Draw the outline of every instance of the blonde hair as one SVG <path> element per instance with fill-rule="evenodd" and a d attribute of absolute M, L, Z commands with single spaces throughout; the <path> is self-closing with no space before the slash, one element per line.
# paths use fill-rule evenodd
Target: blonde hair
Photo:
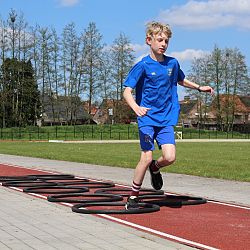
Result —
<path fill-rule="evenodd" d="M 147 22 L 146 29 L 146 40 L 148 37 L 152 37 L 151 38 L 156 35 L 160 33 L 162 33 L 166 34 L 168 38 L 171 38 L 172 34 L 172 32 L 170 26 L 167 24 L 160 23 L 160 22 L 153 21 L 148 23 Z"/>

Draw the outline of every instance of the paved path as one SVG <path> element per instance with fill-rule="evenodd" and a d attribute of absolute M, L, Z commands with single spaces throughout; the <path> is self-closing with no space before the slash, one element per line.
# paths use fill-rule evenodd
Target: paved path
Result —
<path fill-rule="evenodd" d="M 0 207 L 0 249 L 40 249 L 61 249 L 59 250 L 84 249 L 160 249 L 172 250 L 177 249 L 192 249 L 192 248 L 122 225 L 110 221 L 96 216 L 72 213 L 70 209 L 61 205 L 47 202 L 41 199 L 30 196 L 4 187 L 0 187 L 1 206 Z M 164 182 L 164 190 L 176 193 L 201 196 L 212 199 L 250 206 L 249 194 L 250 192 L 250 183 L 245 183 L 228 181 L 173 174 L 163 174 Z M 120 168 L 68 162 L 7 155 L 0 154 L 0 163 L 5 163 L 37 169 L 54 171 L 103 180 L 110 180 L 121 184 L 130 185 L 133 174 L 133 170 Z M 145 178 L 144 187 L 151 188 L 148 173 Z"/>

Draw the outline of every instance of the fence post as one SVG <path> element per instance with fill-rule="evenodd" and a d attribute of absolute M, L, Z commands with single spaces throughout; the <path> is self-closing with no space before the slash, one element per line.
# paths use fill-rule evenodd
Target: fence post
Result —
<path fill-rule="evenodd" d="M 84 142 L 85 139 L 84 130 L 82 133 L 82 138 Z"/>

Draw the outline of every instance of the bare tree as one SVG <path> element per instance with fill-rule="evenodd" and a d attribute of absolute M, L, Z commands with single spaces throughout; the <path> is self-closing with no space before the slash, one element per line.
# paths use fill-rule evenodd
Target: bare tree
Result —
<path fill-rule="evenodd" d="M 115 88 L 115 98 L 116 100 L 114 110 L 113 109 L 114 115 L 114 121 L 117 122 L 121 121 L 121 117 L 124 111 L 121 109 L 121 105 L 119 105 L 119 104 L 123 97 L 122 93 L 123 91 L 123 84 L 128 73 L 134 62 L 135 58 L 131 44 L 129 38 L 122 33 L 121 32 L 117 39 L 115 39 L 111 48 L 111 52 L 112 68 L 111 68 L 113 76 L 113 81 Z"/>
<path fill-rule="evenodd" d="M 116 87 L 116 99 L 121 101 L 122 97 L 123 87 L 123 83 L 126 77 L 129 70 L 134 62 L 135 58 L 134 54 L 132 53 L 134 52 L 131 46 L 129 38 L 124 35 L 126 34 L 120 33 L 119 37 L 115 39 L 111 48 L 111 55 L 113 67 L 112 66 L 112 71 L 114 80 Z"/>
<path fill-rule="evenodd" d="M 78 62 L 78 58 L 80 53 L 79 46 L 80 45 L 79 38 L 76 33 L 75 27 L 75 23 L 70 23 L 63 29 L 62 47 L 63 54 L 62 55 L 63 83 L 64 95 L 65 99 L 66 115 L 71 123 L 76 119 L 76 108 L 79 106 L 78 89 L 79 84 L 78 79 L 79 71 Z"/>
<path fill-rule="evenodd" d="M 208 55 L 205 55 L 201 58 L 196 58 L 192 61 L 191 68 L 191 72 L 193 72 L 189 74 L 189 78 L 195 82 L 199 83 L 201 85 L 211 85 L 211 79 L 210 75 L 211 69 L 211 55 L 207 54 Z M 209 94 L 205 93 L 201 93 L 196 90 L 190 89 L 187 90 L 191 98 L 196 99 L 197 99 L 197 113 L 199 114 L 198 119 L 198 123 L 199 127 L 203 127 L 203 123 L 207 124 L 207 119 L 208 107 L 211 102 L 211 98 Z"/>
<path fill-rule="evenodd" d="M 231 82 L 230 89 L 230 95 L 232 95 L 232 101 L 231 105 L 229 102 L 229 104 L 231 107 L 231 115 L 230 113 L 231 118 L 229 122 L 229 126 L 228 130 L 232 130 L 233 128 L 234 121 L 235 117 L 236 99 L 236 95 L 243 94 L 243 95 L 247 95 L 250 93 L 245 90 L 247 90 L 247 86 L 249 86 L 249 81 L 246 62 L 245 63 L 245 58 L 239 50 L 239 49 L 235 48 L 227 51 L 230 61 Z"/>
<path fill-rule="evenodd" d="M 111 59 L 110 54 L 110 50 L 108 49 L 104 49 L 102 53 L 101 63 L 100 70 L 100 98 L 105 100 L 109 99 L 113 96 L 114 90 L 114 86 L 113 82 L 112 73 L 111 68 L 112 70 L 112 65 L 113 61 Z"/>
<path fill-rule="evenodd" d="M 98 92 L 100 80 L 100 69 L 102 61 L 101 62 L 102 48 L 103 50 L 102 36 L 98 30 L 95 23 L 91 22 L 85 30 L 81 37 L 82 43 L 83 43 L 82 56 L 83 62 L 84 60 L 82 71 L 83 69 L 83 80 L 85 85 L 84 88 L 86 91 L 86 95 L 88 99 L 88 113 L 91 114 L 91 108 L 92 104 L 95 99 L 96 95 Z"/>

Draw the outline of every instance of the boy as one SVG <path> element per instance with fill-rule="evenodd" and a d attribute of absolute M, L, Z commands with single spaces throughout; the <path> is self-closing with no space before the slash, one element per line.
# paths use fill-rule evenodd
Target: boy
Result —
<path fill-rule="evenodd" d="M 174 58 L 164 55 L 171 37 L 172 33 L 169 26 L 158 22 L 152 22 L 147 25 L 146 34 L 146 44 L 150 46 L 150 54 L 132 67 L 124 83 L 125 89 L 123 95 L 126 101 L 136 114 L 137 116 L 141 149 L 141 156 L 134 173 L 131 193 L 125 206 L 126 209 L 137 209 L 139 200 L 138 196 L 147 168 L 149 168 L 151 179 L 151 183 L 154 189 L 161 190 L 163 183 L 160 168 L 170 165 L 175 161 L 176 154 L 174 128 L 178 121 L 179 111 L 179 105 L 177 93 L 177 83 L 185 87 L 196 89 L 201 92 L 208 92 L 213 94 L 213 89 L 208 86 L 201 86 L 186 79 L 184 74 L 180 68 L 178 61 Z M 158 160 L 153 160 L 154 140 L 156 140 L 158 147 L 163 151 L 161 156 Z M 134 87 L 136 90 L 136 100 L 134 100 L 132 93 Z"/>

